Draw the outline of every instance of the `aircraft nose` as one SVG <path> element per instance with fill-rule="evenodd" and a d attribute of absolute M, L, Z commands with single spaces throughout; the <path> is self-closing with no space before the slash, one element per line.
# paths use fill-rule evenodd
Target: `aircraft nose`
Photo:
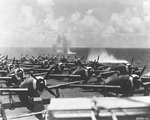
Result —
<path fill-rule="evenodd" d="M 45 88 L 45 83 L 46 82 L 42 81 L 38 84 L 37 89 L 42 92 Z"/>

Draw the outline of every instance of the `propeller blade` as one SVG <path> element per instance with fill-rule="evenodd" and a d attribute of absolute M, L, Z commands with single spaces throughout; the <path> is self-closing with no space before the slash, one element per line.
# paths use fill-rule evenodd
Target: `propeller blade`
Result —
<path fill-rule="evenodd" d="M 46 86 L 45 85 L 45 89 L 51 94 L 57 98 L 57 95 L 50 89 Z"/>
<path fill-rule="evenodd" d="M 83 55 L 81 58 L 81 61 L 84 57 Z"/>
<path fill-rule="evenodd" d="M 143 68 L 139 77 L 141 77 L 146 68 L 146 64 Z"/>
<path fill-rule="evenodd" d="M 39 80 L 30 72 L 28 72 L 30 75 L 32 77 L 37 80 Z"/>
<path fill-rule="evenodd" d="M 68 59 L 70 56 L 67 57 L 67 58 Z"/>
<path fill-rule="evenodd" d="M 38 60 L 41 56 L 41 55 L 37 58 Z"/>
<path fill-rule="evenodd" d="M 63 58 L 65 58 L 64 54 L 62 54 Z"/>
<path fill-rule="evenodd" d="M 0 59 L 2 59 L 6 56 L 2 56 Z"/>
<path fill-rule="evenodd" d="M 34 58 L 36 57 L 32 56 L 33 59 L 36 59 Z"/>
<path fill-rule="evenodd" d="M 27 57 L 29 55 L 27 54 L 24 56 Z"/>
<path fill-rule="evenodd" d="M 44 76 L 43 78 L 46 79 L 49 77 L 49 72 L 47 72 Z"/>
<path fill-rule="evenodd" d="M 74 55 L 75 58 L 78 59 L 77 56 Z"/>
<path fill-rule="evenodd" d="M 49 52 L 47 56 L 50 56 L 50 54 Z"/>
<path fill-rule="evenodd" d="M 133 63 L 133 61 L 134 60 L 132 56 L 131 63 L 131 67 Z"/>
<path fill-rule="evenodd" d="M 99 56 L 98 54 L 97 62 L 99 62 Z"/>
<path fill-rule="evenodd" d="M 12 64 L 16 63 L 15 62 L 15 58 L 14 56 Z"/>
<path fill-rule="evenodd" d="M 46 86 L 44 86 L 47 91 L 54 96 L 57 97 L 56 94 L 45 85 Z M 29 72 L 29 73 L 34 79 L 38 80 L 33 74 Z M 44 79 L 47 77 L 48 73 L 49 72 L 47 72 L 44 77 Z"/>
<path fill-rule="evenodd" d="M 7 60 L 8 59 L 8 55 L 4 58 Z"/>

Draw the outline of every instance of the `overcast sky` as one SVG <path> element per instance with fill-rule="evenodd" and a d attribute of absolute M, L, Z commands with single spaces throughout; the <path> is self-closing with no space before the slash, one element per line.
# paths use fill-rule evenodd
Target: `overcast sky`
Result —
<path fill-rule="evenodd" d="M 86 47 L 118 47 L 141 48 L 150 48 L 150 0 L 0 0 L 0 46 L 16 46 L 32 47 L 30 46 L 47 47 L 52 46 L 56 43 L 58 34 L 65 34 L 70 42 L 71 46 Z"/>

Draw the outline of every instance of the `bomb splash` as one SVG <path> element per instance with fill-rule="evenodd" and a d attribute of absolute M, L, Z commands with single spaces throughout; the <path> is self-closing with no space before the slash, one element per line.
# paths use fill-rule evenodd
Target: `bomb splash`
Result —
<path fill-rule="evenodd" d="M 92 48 L 88 55 L 87 60 L 89 61 L 97 59 L 99 55 L 99 59 L 98 62 L 103 63 L 128 63 L 128 61 L 127 60 L 123 60 L 115 58 L 112 54 L 110 54 L 104 49 L 99 49 L 101 50 L 97 49 L 99 50 L 93 49 Z"/>
<path fill-rule="evenodd" d="M 65 34 L 61 34 L 63 35 L 58 35 L 56 39 L 56 43 L 55 43 L 53 48 L 56 50 L 56 53 L 63 53 L 65 55 L 72 54 L 76 54 L 76 53 L 71 51 L 70 48 L 70 42 Z"/>

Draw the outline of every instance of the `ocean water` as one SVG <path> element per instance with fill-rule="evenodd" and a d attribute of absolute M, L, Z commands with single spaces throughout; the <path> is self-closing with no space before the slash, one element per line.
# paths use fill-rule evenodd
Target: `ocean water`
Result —
<path fill-rule="evenodd" d="M 133 60 L 133 65 L 141 68 L 142 67 L 145 65 L 147 66 L 145 71 L 144 73 L 150 72 L 150 50 L 149 48 L 143 49 L 138 49 L 140 48 L 135 49 L 123 48 L 70 48 L 70 52 L 71 51 L 76 53 L 75 56 L 80 57 L 84 56 L 84 59 L 82 59 L 86 61 L 89 60 L 93 60 L 97 59 L 98 55 L 100 56 L 99 58 L 99 62 L 130 62 L 133 56 L 134 62 Z M 61 56 L 62 53 L 60 52 L 58 53 L 51 48 L 38 47 L 34 48 L 24 47 L 10 48 L 12 47 L 7 47 L 5 48 L 0 48 L 1 57 L 3 55 L 8 55 L 10 59 L 11 58 L 15 57 L 19 59 L 21 56 L 21 54 L 25 55 L 28 54 L 28 58 L 30 58 L 32 56 L 38 57 L 40 55 L 46 54 L 50 53 L 51 55 L 54 54 L 58 54 Z M 73 60 L 75 59 L 74 54 L 68 56 L 72 56 L 68 59 Z"/>

